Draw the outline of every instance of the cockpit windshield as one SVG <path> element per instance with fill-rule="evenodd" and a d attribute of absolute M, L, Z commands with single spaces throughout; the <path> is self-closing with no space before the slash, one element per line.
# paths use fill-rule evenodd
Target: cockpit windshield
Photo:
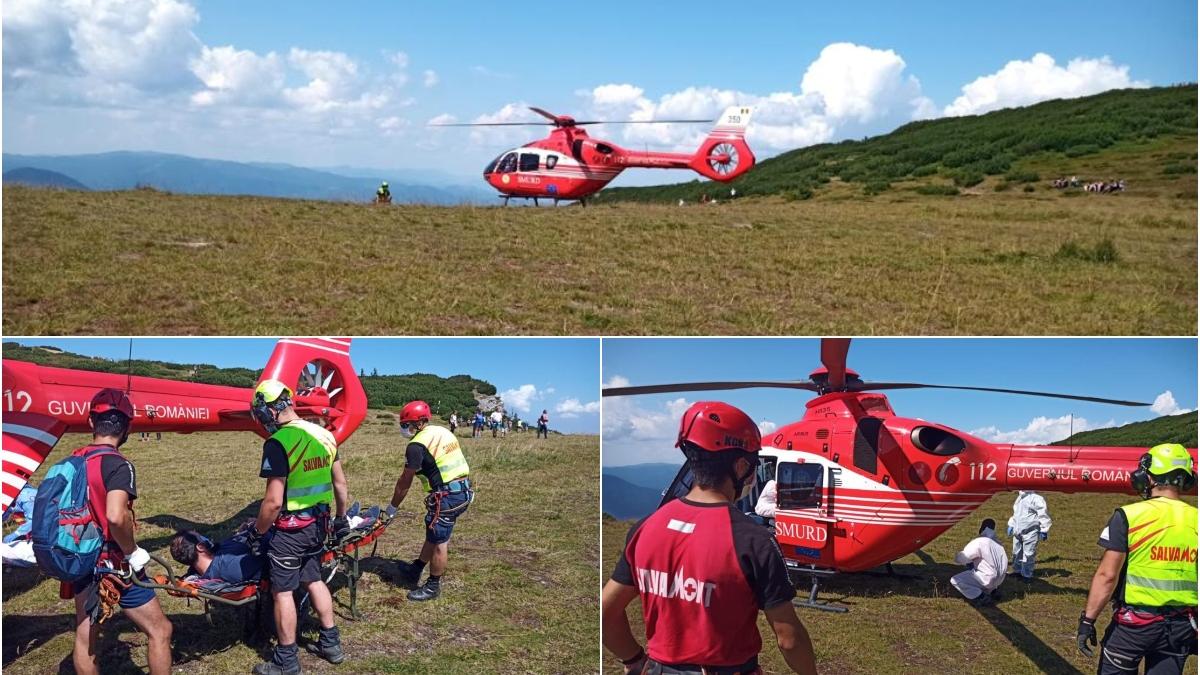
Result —
<path fill-rule="evenodd" d="M 509 152 L 501 155 L 487 165 L 484 171 L 484 175 L 495 173 L 507 173 L 517 171 L 517 153 L 513 152 Z"/>

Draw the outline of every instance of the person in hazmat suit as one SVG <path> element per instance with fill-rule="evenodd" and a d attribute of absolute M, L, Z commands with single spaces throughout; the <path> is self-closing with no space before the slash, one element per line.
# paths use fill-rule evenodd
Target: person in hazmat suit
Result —
<path fill-rule="evenodd" d="M 1027 583 L 1032 581 L 1039 542 L 1046 540 L 1052 523 L 1045 499 L 1035 491 L 1019 491 L 1013 506 L 1013 514 L 1008 523 L 1008 535 L 1013 538 L 1012 565 L 1021 580 Z"/>
<path fill-rule="evenodd" d="M 995 531 L 995 521 L 989 518 L 982 521 L 978 536 L 971 540 L 955 557 L 955 563 L 968 565 L 972 567 L 953 576 L 950 581 L 951 585 L 973 604 L 977 606 L 992 604 L 995 593 L 1005 578 L 1008 562 L 1004 547 L 999 543 Z"/>

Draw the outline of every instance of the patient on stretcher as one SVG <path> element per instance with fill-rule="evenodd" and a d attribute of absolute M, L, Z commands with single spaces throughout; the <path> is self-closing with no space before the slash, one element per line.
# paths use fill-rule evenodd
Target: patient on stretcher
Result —
<path fill-rule="evenodd" d="M 230 584 L 236 584 L 261 581 L 265 556 L 252 554 L 247 538 L 247 532 L 243 530 L 217 544 L 194 530 L 181 530 L 172 538 L 170 548 L 172 557 L 181 564 L 188 566 L 187 575 L 196 575 L 202 580 L 220 580 Z"/>

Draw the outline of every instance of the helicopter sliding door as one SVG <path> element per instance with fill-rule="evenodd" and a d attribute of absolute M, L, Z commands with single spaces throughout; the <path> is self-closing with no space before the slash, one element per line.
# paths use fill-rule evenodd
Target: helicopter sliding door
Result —
<path fill-rule="evenodd" d="M 828 470 L 821 463 L 791 462 L 779 462 L 777 474 L 777 508 L 775 522 L 775 535 L 785 558 L 809 564 L 818 564 L 832 558 L 829 542 L 833 521 L 829 514 L 829 506 L 832 496 L 833 481 L 826 475 Z"/>

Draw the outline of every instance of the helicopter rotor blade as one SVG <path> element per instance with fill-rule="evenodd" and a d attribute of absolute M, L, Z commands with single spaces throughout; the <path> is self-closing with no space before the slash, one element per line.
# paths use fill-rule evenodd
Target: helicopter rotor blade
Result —
<path fill-rule="evenodd" d="M 429 124 L 425 126 L 434 127 L 464 127 L 487 126 L 553 126 L 553 123 L 539 122 L 502 122 L 498 123 L 461 123 Z"/>
<path fill-rule="evenodd" d="M 602 121 L 596 120 L 578 121 L 574 122 L 576 126 L 583 125 L 610 124 L 616 125 L 637 124 L 655 124 L 678 123 L 712 123 L 712 120 L 706 120 L 693 119 L 689 120 L 679 119 L 677 120 L 643 120 L 621 121 Z"/>
<path fill-rule="evenodd" d="M 849 387 L 855 391 L 874 391 L 923 388 L 993 392 L 1076 400 L 1089 402 L 1129 406 L 1149 406 L 1149 403 L 1076 395 L 1037 391 L 1000 388 L 910 383 L 882 382 L 865 382 L 860 384 L 854 384 Z"/>
<path fill-rule="evenodd" d="M 537 107 L 529 106 L 528 109 L 552 121 L 553 122 L 557 122 L 558 116 L 551 113 L 543 109 Z"/>
<path fill-rule="evenodd" d="M 818 387 L 809 381 L 714 381 L 710 382 L 676 383 L 668 384 L 615 387 L 610 387 L 602 389 L 602 395 L 606 397 L 616 396 L 679 392 L 727 390 L 751 388 L 779 388 L 812 391 L 818 391 Z"/>
<path fill-rule="evenodd" d="M 840 390 L 845 386 L 846 360 L 851 340 L 847 338 L 822 338 L 820 349 L 821 362 L 827 370 L 829 387 L 833 390 Z"/>

